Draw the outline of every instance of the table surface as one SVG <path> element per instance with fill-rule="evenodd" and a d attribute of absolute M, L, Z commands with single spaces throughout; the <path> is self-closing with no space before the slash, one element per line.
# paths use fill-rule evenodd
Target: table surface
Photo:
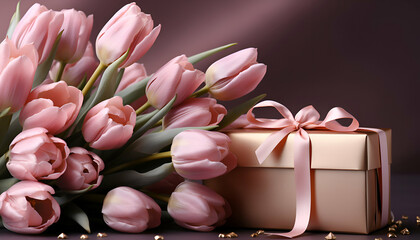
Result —
<path fill-rule="evenodd" d="M 396 220 L 401 219 L 402 214 L 408 216 L 408 220 L 403 220 L 403 226 L 397 231 L 398 239 L 420 239 L 420 226 L 416 226 L 416 216 L 420 216 L 420 174 L 412 174 L 408 175 L 394 174 L 391 180 L 391 206 Z M 218 239 L 219 233 L 226 233 L 233 231 L 239 235 L 238 239 L 273 239 L 273 237 L 264 236 L 260 236 L 256 238 L 252 238 L 249 236 L 257 230 L 255 229 L 220 229 L 210 232 L 197 232 L 189 231 L 169 223 L 163 225 L 158 228 L 150 230 L 140 234 L 129 234 L 119 233 L 108 229 L 103 231 L 108 235 L 105 239 L 109 240 L 120 239 L 153 240 L 155 235 L 160 234 L 165 240 L 178 239 Z M 29 236 L 25 235 L 21 235 L 10 232 L 5 229 L 0 229 L 0 239 L 10 240 L 25 239 L 31 240 L 34 239 L 57 239 L 57 236 L 61 233 L 60 229 L 54 229 L 40 235 Z M 373 240 L 376 238 L 388 239 L 387 234 L 387 229 L 383 229 L 368 235 L 343 234 L 339 233 L 335 234 L 338 240 Z M 323 232 L 307 232 L 301 236 L 294 239 L 302 240 L 322 240 L 329 233 Z M 80 239 L 81 234 L 85 234 L 79 229 L 67 231 L 68 239 Z M 409 235 L 403 235 L 398 232 L 406 226 L 412 233 Z M 89 235 L 89 239 L 97 239 L 96 234 L 100 231 L 96 231 Z"/>

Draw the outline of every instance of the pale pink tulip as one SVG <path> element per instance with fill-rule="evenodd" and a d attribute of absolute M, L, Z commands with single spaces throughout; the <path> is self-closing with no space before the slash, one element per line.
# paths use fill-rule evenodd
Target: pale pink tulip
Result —
<path fill-rule="evenodd" d="M 60 12 L 63 13 L 64 19 L 63 23 L 61 27 L 61 31 L 63 31 L 57 50 L 55 58 L 60 61 L 68 63 L 73 63 L 79 60 L 83 55 L 86 49 L 88 43 L 92 28 L 93 24 L 93 15 L 86 16 L 82 11 L 77 11 L 73 9 L 65 9 Z"/>
<path fill-rule="evenodd" d="M 72 86 L 68 86 L 64 81 L 54 83 L 44 84 L 37 87 L 29 94 L 27 101 L 22 110 L 19 117 L 20 122 L 24 129 L 28 129 L 38 127 L 42 127 L 48 130 L 50 134 L 57 134 L 66 130 L 76 119 L 83 102 L 83 96 L 80 90 Z"/>
<path fill-rule="evenodd" d="M 37 234 L 46 230 L 49 226 L 58 221 L 60 214 L 60 207 L 56 200 L 50 195 L 54 193 L 54 189 L 50 186 L 39 182 L 29 181 L 22 181 L 15 184 L 0 195 L 0 213 L 4 226 L 9 230 L 17 233 L 28 234 Z"/>
<path fill-rule="evenodd" d="M 127 58 L 120 66 L 124 68 L 139 60 L 151 47 L 159 34 L 160 30 L 160 25 L 154 28 L 153 27 L 153 21 L 150 15 L 143 13 L 139 7 L 134 2 L 124 6 L 108 21 L 102 29 L 97 37 L 96 44 L 96 49 L 97 55 L 102 64 L 109 65 L 123 55 L 129 49 L 129 53 Z"/>
<path fill-rule="evenodd" d="M 56 12 L 48 9 L 44 6 L 37 3 L 35 3 L 26 13 L 19 22 L 16 27 L 14 31 L 12 36 L 12 40 L 19 48 L 32 43 L 38 51 L 39 59 L 39 63 L 41 63 L 48 57 L 50 53 L 54 43 L 58 35 L 63 22 L 63 13 Z"/>
<path fill-rule="evenodd" d="M 116 91 L 117 93 L 125 89 L 131 85 L 135 83 L 139 82 L 143 80 L 147 77 L 147 73 L 145 68 L 143 64 L 135 63 L 133 63 L 133 64 L 126 68 L 125 69 L 123 76 Z M 143 96 L 138 99 L 132 103 L 130 105 L 135 109 L 139 108 L 141 106 L 147 102 L 147 100 L 146 96 Z"/>
<path fill-rule="evenodd" d="M 38 56 L 36 50 L 33 45 L 26 45 L 19 49 L 17 49 L 14 43 L 7 38 L 0 43 L 0 111 L 10 107 L 12 112 L 18 111 L 24 104 L 31 89 L 34 77 L 38 64 Z"/>
<path fill-rule="evenodd" d="M 16 178 L 22 180 L 28 180 L 35 181 L 39 180 L 56 179 L 62 175 L 66 169 L 67 165 L 66 160 L 69 154 L 69 149 L 67 146 L 66 142 L 61 139 L 48 134 L 46 129 L 42 128 L 32 128 L 23 131 L 15 137 L 10 146 L 10 151 L 9 160 L 6 165 L 11 175 Z"/>
<path fill-rule="evenodd" d="M 191 95 L 200 85 L 204 80 L 205 77 L 203 72 L 195 69 L 184 54 L 171 60 L 157 71 L 149 81 L 146 87 L 146 95 L 150 104 L 154 107 L 159 109 L 166 105 L 176 94 L 177 98 L 174 105 L 178 105 Z"/>
<path fill-rule="evenodd" d="M 156 227 L 160 225 L 161 209 L 150 197 L 141 192 L 129 187 L 119 187 L 109 191 L 104 200 L 102 211 L 104 220 L 107 225 L 113 229 L 118 231 L 132 233 L 140 233 L 147 229 Z"/>
<path fill-rule="evenodd" d="M 84 78 L 88 79 L 92 75 L 99 64 L 99 63 L 94 54 L 92 44 L 89 42 L 85 52 L 81 59 L 76 62 L 71 64 L 67 64 L 64 69 L 61 79 L 71 86 L 78 86 Z M 60 64 L 59 62 L 55 61 L 49 73 L 50 79 L 56 79 L 59 70 Z M 95 82 L 95 83 L 99 83 L 99 80 Z"/>
<path fill-rule="evenodd" d="M 129 105 L 123 105 L 122 97 L 116 96 L 101 102 L 89 110 L 84 120 L 82 131 L 84 138 L 92 148 L 103 150 L 118 148 L 125 144 L 129 140 L 132 135 L 136 120 L 136 114 L 133 108 Z"/>
<path fill-rule="evenodd" d="M 261 63 L 257 63 L 257 48 L 247 48 L 229 55 L 213 63 L 206 71 L 206 86 L 210 88 L 209 93 L 218 100 L 232 100 L 243 96 L 255 89 L 265 75 L 267 66 Z"/>
<path fill-rule="evenodd" d="M 63 175 L 57 180 L 57 184 L 61 189 L 70 190 L 82 190 L 87 188 L 93 185 L 92 190 L 99 186 L 102 180 L 103 176 L 98 174 L 103 170 L 105 165 L 100 157 L 94 153 L 90 152 L 83 148 L 79 147 L 74 147 L 69 150 L 71 151 L 67 160 L 67 168 Z"/>
<path fill-rule="evenodd" d="M 186 100 L 181 104 L 171 109 L 168 113 L 163 120 L 163 125 L 165 129 L 177 128 L 186 127 L 193 127 L 208 126 L 217 125 L 223 118 L 227 113 L 227 111 L 225 107 L 217 103 L 216 99 L 210 98 L 191 98 Z"/>
<path fill-rule="evenodd" d="M 237 159 L 235 155 L 229 151 L 230 138 L 225 134 L 218 132 L 214 132 L 194 129 L 184 131 L 175 136 L 171 148 L 172 161 L 175 169 L 178 174 L 187 179 L 200 180 L 214 178 L 232 170 L 237 166 Z"/>
<path fill-rule="evenodd" d="M 178 225 L 190 229 L 198 231 L 210 231 L 219 226 L 223 225 L 228 217 L 231 215 L 231 208 L 227 201 L 222 197 L 207 187 L 198 183 L 186 181 L 180 184 L 172 194 L 170 197 L 168 204 L 168 212 Z"/>

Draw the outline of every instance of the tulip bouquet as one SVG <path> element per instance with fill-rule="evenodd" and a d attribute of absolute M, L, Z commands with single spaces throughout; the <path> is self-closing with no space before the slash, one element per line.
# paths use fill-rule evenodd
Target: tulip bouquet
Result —
<path fill-rule="evenodd" d="M 235 168 L 237 159 L 229 150 L 230 137 L 219 131 L 229 126 L 264 96 L 257 96 L 229 110 L 217 102 L 231 100 L 244 96 L 253 90 L 265 75 L 266 65 L 257 62 L 257 50 L 253 48 L 241 50 L 216 61 L 204 72 L 194 68 L 195 63 L 234 44 L 227 45 L 187 57 L 183 55 L 175 57 L 153 74 L 148 75 L 144 66 L 137 62 L 151 47 L 159 34 L 161 26 L 155 27 L 151 16 L 142 12 L 134 2 L 119 10 L 102 29 L 96 39 L 95 50 L 89 40 L 94 18 L 74 9 L 54 11 L 36 3 L 20 18 L 19 6 L 11 20 L 7 35 L 0 45 L 0 214 L 4 227 L 18 233 L 41 233 L 64 215 L 90 232 L 89 220 L 98 218 L 117 231 L 137 233 L 160 225 L 163 208 L 180 226 L 200 231 L 209 231 L 222 224 L 230 214 L 229 204 L 222 197 L 195 181 L 217 177 Z"/>

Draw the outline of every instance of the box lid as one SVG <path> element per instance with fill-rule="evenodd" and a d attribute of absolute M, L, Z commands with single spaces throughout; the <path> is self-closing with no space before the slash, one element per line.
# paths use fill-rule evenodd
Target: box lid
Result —
<path fill-rule="evenodd" d="M 311 141 L 311 169 L 331 169 L 354 170 L 367 170 L 380 168 L 380 154 L 378 133 L 364 131 L 350 132 L 337 132 L 318 130 L 308 130 Z M 282 168 L 293 168 L 294 164 L 294 152 L 293 148 L 295 133 L 291 133 L 284 139 L 279 144 L 264 162 L 260 165 L 255 155 L 255 151 L 258 147 L 274 130 L 248 129 L 241 129 L 239 130 L 233 130 L 226 132 L 232 140 L 231 146 L 231 150 L 238 158 L 238 167 L 259 167 Z M 389 163 L 391 163 L 391 129 L 384 129 L 387 136 L 388 146 Z"/>

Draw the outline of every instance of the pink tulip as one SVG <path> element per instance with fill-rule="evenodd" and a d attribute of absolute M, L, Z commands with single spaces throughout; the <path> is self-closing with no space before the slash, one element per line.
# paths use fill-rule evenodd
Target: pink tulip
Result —
<path fill-rule="evenodd" d="M 73 9 L 66 9 L 60 11 L 64 16 L 64 20 L 61 29 L 63 31 L 57 50 L 55 58 L 60 61 L 68 63 L 73 63 L 79 60 L 83 55 L 86 49 L 88 43 L 92 28 L 93 24 L 93 15 L 86 16 L 82 11 L 77 11 Z"/>
<path fill-rule="evenodd" d="M 187 179 L 200 180 L 214 178 L 232 170 L 237 166 L 237 159 L 235 155 L 229 151 L 229 146 L 230 140 L 228 136 L 222 133 L 195 129 L 193 130 L 187 130 L 180 133 L 174 138 L 171 148 L 172 161 L 175 169 L 178 174 Z"/>
<path fill-rule="evenodd" d="M 186 100 L 181 104 L 171 109 L 168 113 L 163 120 L 163 125 L 165 129 L 177 128 L 186 127 L 193 127 L 208 126 L 217 125 L 223 118 L 227 113 L 227 111 L 223 105 L 217 104 L 216 100 L 212 98 L 191 98 Z"/>
<path fill-rule="evenodd" d="M 122 97 L 116 96 L 101 102 L 88 111 L 83 124 L 82 131 L 84 138 L 92 148 L 103 150 L 118 148 L 125 144 L 129 140 L 132 135 L 136 120 L 136 114 L 133 108 L 128 105 L 123 105 Z"/>
<path fill-rule="evenodd" d="M 256 62 L 257 56 L 257 48 L 247 48 L 229 55 L 213 63 L 206 71 L 206 86 L 210 88 L 209 93 L 217 99 L 225 101 L 226 100 L 232 100 L 243 96 L 254 90 L 265 75 L 267 66 L 264 64 Z"/>
<path fill-rule="evenodd" d="M 153 21 L 150 15 L 143 13 L 139 7 L 134 2 L 124 6 L 107 22 L 98 35 L 96 42 L 96 49 L 97 55 L 102 64 L 109 65 L 123 55 L 129 49 L 129 53 L 127 58 L 120 66 L 124 68 L 139 60 L 151 47 L 159 34 L 160 30 L 160 25 L 153 29 Z"/>
<path fill-rule="evenodd" d="M 16 27 L 14 31 L 12 36 L 12 40 L 19 48 L 25 45 L 33 43 L 39 54 L 39 63 L 41 63 L 48 57 L 50 53 L 54 43 L 58 35 L 63 22 L 63 14 L 49 10 L 44 6 L 36 3 L 29 9 L 19 22 Z"/>
<path fill-rule="evenodd" d="M 47 185 L 39 182 L 29 181 L 22 181 L 15 184 L 0 195 L 0 214 L 2 218 L 3 224 L 8 230 L 18 233 L 27 234 L 36 234 L 41 233 L 46 230 L 49 226 L 58 221 L 60 214 L 60 207 L 56 200 L 50 195 L 54 193 L 54 189 Z"/>
<path fill-rule="evenodd" d="M 133 64 L 126 68 L 125 69 L 123 76 L 116 91 L 117 92 L 119 92 L 125 89 L 131 85 L 135 83 L 139 82 L 145 79 L 147 76 L 146 70 L 143 64 L 135 63 L 133 63 Z M 143 96 L 138 99 L 137 100 L 130 104 L 134 109 L 138 109 L 141 106 L 147 102 L 147 100 L 146 96 Z"/>
<path fill-rule="evenodd" d="M 36 50 L 33 45 L 26 45 L 19 49 L 17 49 L 14 43 L 7 38 L 0 43 L 0 111 L 10 107 L 12 112 L 18 111 L 24 104 L 31 89 L 34 77 L 38 64 L 38 56 Z"/>
<path fill-rule="evenodd" d="M 80 90 L 74 87 L 68 85 L 63 81 L 54 83 L 44 84 L 37 87 L 29 94 L 27 101 L 20 114 L 19 119 L 24 129 L 28 129 L 38 127 L 42 127 L 48 130 L 50 134 L 57 134 L 66 130 L 76 119 L 83 102 L 83 96 Z"/>
<path fill-rule="evenodd" d="M 204 80 L 204 73 L 194 68 L 185 55 L 181 55 L 171 60 L 157 71 L 149 81 L 146 87 L 146 95 L 150 104 L 154 107 L 159 109 L 166 105 L 175 95 L 178 95 L 174 105 L 178 105 L 191 95 L 200 85 Z"/>
<path fill-rule="evenodd" d="M 104 169 L 104 164 L 102 160 L 99 156 L 92 152 L 90 152 L 83 148 L 79 147 L 74 147 L 69 150 L 71 151 L 67 160 L 67 168 L 63 175 L 57 180 L 57 184 L 61 189 L 70 190 L 82 190 L 87 188 L 93 185 L 92 189 L 97 188 L 100 184 L 102 180 L 103 176 L 98 173 Z"/>
<path fill-rule="evenodd" d="M 9 160 L 6 165 L 11 175 L 16 178 L 22 180 L 28 180 L 35 181 L 39 180 L 56 179 L 62 175 L 65 171 L 67 166 L 66 159 L 69 154 L 69 149 L 67 146 L 66 142 L 47 133 L 47 130 L 43 128 L 33 128 L 23 131 L 15 137 L 10 146 L 10 151 Z"/>
<path fill-rule="evenodd" d="M 152 199 L 143 193 L 129 187 L 119 187 L 109 191 L 104 200 L 102 211 L 104 220 L 107 225 L 117 231 L 132 233 L 140 233 L 147 229 L 156 227 L 160 225 L 161 209 Z"/>
<path fill-rule="evenodd" d="M 99 64 L 99 63 L 94 55 L 92 44 L 89 42 L 85 52 L 81 59 L 76 62 L 71 64 L 67 64 L 64 69 L 62 76 L 60 80 L 64 81 L 69 85 L 78 87 L 81 82 L 84 78 L 88 79 L 92 75 Z M 60 64 L 59 62 L 55 61 L 49 73 L 50 79 L 56 79 L 59 70 Z M 99 81 L 94 82 L 99 84 Z"/>
<path fill-rule="evenodd" d="M 197 183 L 187 181 L 180 184 L 172 194 L 168 203 L 168 212 L 178 225 L 182 226 L 182 227 L 198 231 L 210 231 L 219 226 L 223 225 L 228 217 L 231 215 L 231 208 L 227 201 L 222 197 L 207 187 Z"/>

